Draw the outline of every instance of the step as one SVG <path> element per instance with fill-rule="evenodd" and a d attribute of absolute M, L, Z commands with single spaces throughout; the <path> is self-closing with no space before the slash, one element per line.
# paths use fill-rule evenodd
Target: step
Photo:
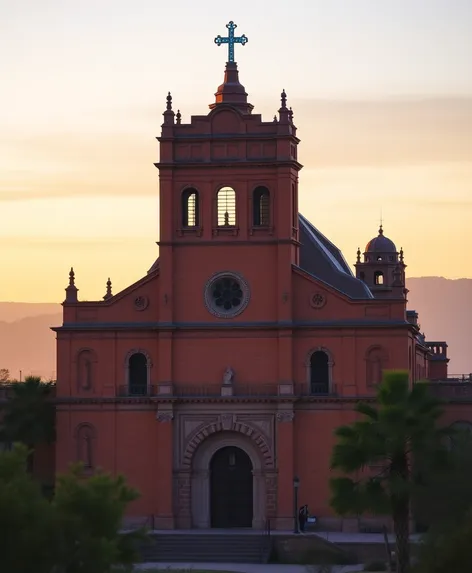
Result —
<path fill-rule="evenodd" d="M 223 562 L 246 563 L 256 563 L 267 562 L 269 550 L 263 552 L 263 543 L 267 544 L 267 538 L 263 539 L 263 535 L 223 534 L 151 534 L 149 542 L 140 544 L 139 553 L 143 562 L 156 562 L 160 561 L 167 562 Z"/>

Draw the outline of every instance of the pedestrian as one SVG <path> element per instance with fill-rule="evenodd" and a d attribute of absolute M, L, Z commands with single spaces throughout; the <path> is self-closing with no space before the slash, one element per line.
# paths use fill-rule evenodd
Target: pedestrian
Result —
<path fill-rule="evenodd" d="M 299 523 L 300 531 L 304 533 L 305 529 L 308 517 L 308 507 L 309 506 L 305 505 L 300 507 L 299 512 Z"/>

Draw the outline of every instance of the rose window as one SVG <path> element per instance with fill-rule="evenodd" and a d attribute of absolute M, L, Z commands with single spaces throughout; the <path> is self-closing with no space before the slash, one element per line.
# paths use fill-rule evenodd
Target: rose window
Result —
<path fill-rule="evenodd" d="M 216 316 L 223 318 L 231 318 L 241 313 L 247 306 L 249 299 L 249 290 L 247 285 L 243 278 L 232 273 L 217 273 L 207 284 L 205 290 L 205 303 L 209 311 Z"/>
<path fill-rule="evenodd" d="M 243 299 L 243 292 L 238 281 L 233 278 L 227 277 L 216 281 L 212 287 L 212 294 L 215 306 L 225 311 L 229 311 L 240 306 Z"/>

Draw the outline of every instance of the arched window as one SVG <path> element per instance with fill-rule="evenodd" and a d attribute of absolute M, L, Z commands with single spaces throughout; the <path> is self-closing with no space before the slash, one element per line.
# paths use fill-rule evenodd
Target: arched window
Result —
<path fill-rule="evenodd" d="M 382 383 L 383 373 L 387 363 L 387 354 L 385 350 L 380 347 L 374 347 L 369 349 L 366 355 L 366 380 L 367 386 L 374 386 Z"/>
<path fill-rule="evenodd" d="M 253 226 L 270 226 L 270 195 L 269 191 L 266 187 L 260 186 L 254 190 L 253 195 Z"/>
<path fill-rule="evenodd" d="M 331 379 L 330 370 L 331 366 L 329 357 L 327 353 L 321 350 L 317 350 L 311 354 L 309 364 L 309 373 L 310 393 L 315 395 L 324 394 L 330 394 L 330 377 Z"/>
<path fill-rule="evenodd" d="M 92 390 L 94 379 L 96 359 L 95 354 L 90 350 L 86 349 L 79 352 L 77 360 L 77 374 L 78 388 L 84 390 Z"/>
<path fill-rule="evenodd" d="M 199 198 L 198 191 L 193 188 L 186 188 L 182 193 L 182 203 L 181 207 L 182 217 L 182 223 L 183 227 L 199 227 Z"/>
<path fill-rule="evenodd" d="M 374 284 L 377 285 L 383 285 L 384 283 L 384 277 L 383 272 L 379 271 L 376 271 L 374 274 Z"/>
<path fill-rule="evenodd" d="M 148 391 L 148 360 L 145 354 L 141 352 L 136 352 L 129 357 L 128 366 L 128 387 L 129 395 L 134 396 L 140 396 L 147 395 Z"/>
<path fill-rule="evenodd" d="M 95 466 L 95 445 L 96 433 L 94 428 L 89 424 L 82 424 L 77 427 L 75 435 L 77 444 L 77 460 L 83 464 L 85 470 L 92 470 Z"/>
<path fill-rule="evenodd" d="M 231 227 L 236 225 L 236 195 L 234 190 L 230 187 L 222 187 L 217 194 L 217 223 L 218 227 Z"/>

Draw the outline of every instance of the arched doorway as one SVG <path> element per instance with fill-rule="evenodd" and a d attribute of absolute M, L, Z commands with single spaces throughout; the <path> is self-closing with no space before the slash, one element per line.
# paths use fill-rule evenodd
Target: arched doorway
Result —
<path fill-rule="evenodd" d="M 216 451 L 210 462 L 210 510 L 211 528 L 252 528 L 253 514 L 253 467 L 250 457 L 240 448 L 233 446 L 226 446 Z"/>

